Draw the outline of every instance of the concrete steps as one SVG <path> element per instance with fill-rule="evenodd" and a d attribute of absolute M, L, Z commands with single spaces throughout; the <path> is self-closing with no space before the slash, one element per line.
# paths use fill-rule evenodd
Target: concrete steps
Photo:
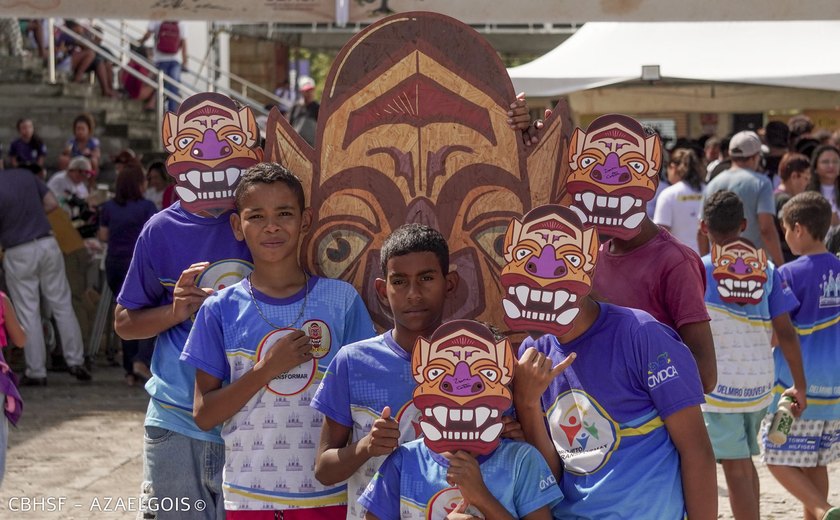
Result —
<path fill-rule="evenodd" d="M 40 59 L 28 57 L 20 58 L 0 56 L 0 141 L 3 147 L 3 157 L 7 155 L 9 142 L 17 138 L 16 123 L 18 119 L 26 117 L 34 121 L 37 134 L 46 142 L 48 150 L 46 165 L 50 173 L 56 169 L 58 158 L 67 141 L 72 135 L 72 123 L 74 118 L 82 113 L 90 113 L 96 121 L 95 135 L 100 139 L 102 150 L 102 171 L 99 177 L 106 182 L 113 178 L 111 158 L 127 146 L 144 156 L 144 164 L 152 157 L 158 157 L 160 146 L 156 119 L 154 113 L 144 111 L 141 103 L 130 100 L 104 98 L 100 95 L 98 86 L 72 83 L 49 84 L 46 80 L 46 71 Z"/>

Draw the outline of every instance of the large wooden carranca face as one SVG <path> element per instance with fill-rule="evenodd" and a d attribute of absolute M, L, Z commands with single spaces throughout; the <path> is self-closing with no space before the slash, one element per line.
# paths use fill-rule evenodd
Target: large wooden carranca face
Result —
<path fill-rule="evenodd" d="M 390 232 L 406 223 L 424 223 L 437 229 L 447 238 L 451 253 L 451 266 L 462 278 L 445 314 L 450 318 L 475 318 L 501 323 L 499 270 L 504 264 L 502 247 L 506 228 L 512 217 L 528 212 L 532 204 L 531 187 L 526 170 L 532 150 L 526 150 L 519 133 L 507 125 L 507 112 L 515 97 L 507 72 L 494 51 L 475 31 L 455 20 L 435 13 L 412 13 L 385 18 L 356 36 L 337 56 L 325 85 L 314 150 L 301 140 L 276 111 L 270 119 L 266 149 L 269 159 L 280 162 L 302 177 L 313 212 L 315 229 L 307 236 L 302 253 L 308 266 L 321 275 L 348 280 L 360 290 L 376 322 L 384 328 L 392 324 L 375 297 L 373 279 L 381 276 L 380 247 Z M 562 132 L 555 132 L 535 149 L 560 150 Z M 553 165 L 542 169 L 550 178 L 554 173 L 556 153 L 543 153 L 543 161 Z M 540 196 L 549 199 L 550 183 L 539 183 Z"/>

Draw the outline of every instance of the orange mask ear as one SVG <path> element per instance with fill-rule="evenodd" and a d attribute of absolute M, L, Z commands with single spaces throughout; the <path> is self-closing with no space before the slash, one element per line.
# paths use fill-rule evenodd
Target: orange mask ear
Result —
<path fill-rule="evenodd" d="M 578 169 L 577 160 L 583 150 L 586 133 L 579 128 L 576 128 L 571 137 L 569 145 L 569 159 L 570 169 L 574 171 Z"/>
<path fill-rule="evenodd" d="M 164 118 L 162 128 L 162 139 L 165 149 L 171 154 L 175 153 L 177 150 L 175 143 L 175 137 L 177 136 L 178 128 L 178 119 L 177 115 L 171 112 L 167 112 Z"/>
<path fill-rule="evenodd" d="M 758 249 L 756 250 L 757 254 L 757 258 L 760 264 L 761 264 L 762 270 L 766 270 L 767 262 L 768 264 L 766 253 L 763 249 Z"/>
<path fill-rule="evenodd" d="M 712 244 L 711 254 L 712 264 L 718 266 L 720 256 L 722 252 L 722 247 L 718 244 Z"/>
<path fill-rule="evenodd" d="M 512 249 L 520 240 L 522 228 L 522 224 L 518 219 L 514 218 L 510 223 L 505 234 L 504 245 L 504 258 L 507 263 L 513 262 Z"/>
<path fill-rule="evenodd" d="M 418 336 L 412 354 L 412 373 L 415 380 L 418 384 L 422 384 L 425 380 L 425 368 L 428 363 L 429 355 L 429 351 L 432 344 L 424 338 Z"/>
<path fill-rule="evenodd" d="M 496 354 L 496 359 L 502 362 L 498 364 L 502 371 L 502 374 L 499 381 L 501 385 L 505 385 L 509 384 L 513 377 L 514 373 L 514 360 L 512 351 L 512 347 L 509 340 L 506 338 L 495 344 Z"/>
<path fill-rule="evenodd" d="M 646 147 L 647 159 L 651 167 L 647 173 L 648 177 L 655 177 L 658 175 L 661 164 L 662 155 L 661 148 L 661 142 L 658 135 L 652 135 L 646 139 Z"/>
<path fill-rule="evenodd" d="M 599 242 L 596 231 L 596 228 L 591 227 L 583 231 L 583 245 L 582 249 L 586 257 L 583 268 L 587 272 L 591 272 L 595 267 L 598 255 L 599 247 Z"/>
<path fill-rule="evenodd" d="M 245 144 L 247 148 L 252 148 L 256 145 L 260 135 L 256 120 L 251 109 L 247 107 L 243 107 L 239 112 L 239 116 L 241 127 L 246 130 L 246 135 L 247 139 Z"/>

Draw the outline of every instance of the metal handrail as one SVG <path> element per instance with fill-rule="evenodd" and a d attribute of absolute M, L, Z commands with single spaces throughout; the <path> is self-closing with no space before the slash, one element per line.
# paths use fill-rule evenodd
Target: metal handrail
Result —
<path fill-rule="evenodd" d="M 242 91 L 240 95 L 250 100 L 249 105 L 256 105 L 249 97 L 247 93 L 250 90 L 254 91 L 269 99 L 276 104 L 280 104 L 283 100 L 272 92 L 240 76 L 216 66 L 212 63 L 188 54 L 187 58 L 190 64 L 198 64 L 200 68 L 207 66 L 211 76 L 216 74 L 226 77 L 242 86 Z M 127 37 L 123 31 L 115 27 L 108 20 L 99 20 L 94 23 L 107 29 L 111 35 L 122 39 L 126 39 L 127 43 L 134 45 L 139 45 L 141 39 L 130 36 Z M 232 92 L 238 92 L 234 89 L 229 87 L 224 87 L 214 80 L 213 84 L 216 89 L 230 90 Z M 140 32 L 134 26 L 128 30 Z"/>

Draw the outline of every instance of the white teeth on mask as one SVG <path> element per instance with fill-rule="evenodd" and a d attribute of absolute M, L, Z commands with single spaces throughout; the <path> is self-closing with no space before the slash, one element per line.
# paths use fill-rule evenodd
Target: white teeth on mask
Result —
<path fill-rule="evenodd" d="M 238 179 L 241 171 L 237 168 L 230 167 L 225 171 L 226 179 L 227 177 L 227 182 L 229 186 L 233 186 Z"/>
<path fill-rule="evenodd" d="M 503 306 L 507 316 L 512 319 L 519 319 L 521 316 L 521 312 L 517 306 L 509 300 L 505 299 L 503 301 Z"/>
<path fill-rule="evenodd" d="M 179 177 L 179 181 L 183 183 L 184 181 L 185 183 L 187 179 L 185 174 L 181 174 Z"/>
<path fill-rule="evenodd" d="M 473 420 L 474 414 L 473 410 L 471 409 L 463 409 L 462 412 L 462 420 L 468 422 Z"/>
<path fill-rule="evenodd" d="M 618 207 L 619 203 L 619 198 L 617 197 L 608 197 L 608 207 L 610 208 L 614 208 Z"/>
<path fill-rule="evenodd" d="M 558 324 L 563 325 L 568 325 L 576 317 L 580 309 L 574 308 L 566 311 L 557 316 L 556 320 Z"/>
<path fill-rule="evenodd" d="M 446 408 L 438 406 L 433 409 L 433 414 L 438 422 L 442 427 L 446 427 L 448 414 Z"/>
<path fill-rule="evenodd" d="M 754 291 L 752 290 L 756 288 L 757 282 L 751 280 L 749 281 L 748 282 L 748 287 L 747 287 L 749 291 Z"/>
<path fill-rule="evenodd" d="M 722 297 L 727 297 L 731 296 L 731 292 L 725 287 L 721 285 L 718 285 L 718 291 Z"/>
<path fill-rule="evenodd" d="M 497 438 L 501 431 L 503 426 L 500 422 L 489 427 L 483 431 L 480 435 L 480 440 L 486 442 L 490 442 Z"/>
<path fill-rule="evenodd" d="M 425 437 L 431 441 L 436 441 L 442 438 L 441 432 L 431 424 L 421 420 L 420 425 L 422 430 Z"/>
<path fill-rule="evenodd" d="M 185 175 L 187 179 L 195 188 L 200 189 L 201 185 L 201 173 L 196 170 L 192 170 Z"/>
<path fill-rule="evenodd" d="M 475 422 L 477 428 L 482 426 L 487 420 L 490 416 L 491 410 L 485 407 L 478 407 L 475 411 Z"/>
<path fill-rule="evenodd" d="M 196 200 L 197 198 L 196 194 L 190 190 L 182 186 L 178 186 L 174 189 L 182 201 L 190 203 Z"/>
<path fill-rule="evenodd" d="M 569 293 L 563 290 L 557 290 L 554 294 L 554 310 L 559 310 L 566 302 L 569 299 L 570 295 Z"/>
<path fill-rule="evenodd" d="M 636 228 L 641 223 L 645 216 L 645 213 L 641 212 L 633 215 L 624 220 L 623 225 L 625 228 L 632 229 Z"/>
<path fill-rule="evenodd" d="M 722 282 L 728 289 L 732 290 L 734 287 L 734 280 L 727 278 L 726 280 L 725 278 Z"/>
<path fill-rule="evenodd" d="M 461 410 L 459 409 L 451 409 L 449 412 L 449 419 L 455 421 L 461 421 Z"/>
<path fill-rule="evenodd" d="M 596 205 L 600 207 L 606 207 L 607 203 L 607 197 L 602 195 L 600 195 L 596 197 Z"/>
<path fill-rule="evenodd" d="M 625 195 L 620 198 L 620 211 L 622 215 L 627 213 L 629 209 L 633 207 L 635 200 L 633 197 L 627 196 Z"/>
<path fill-rule="evenodd" d="M 584 224 L 588 222 L 588 216 L 581 209 L 576 206 L 573 205 L 569 207 L 577 214 L 580 219 L 582 224 Z M 578 199 L 576 200 L 580 200 L 580 194 L 577 194 Z"/>
<path fill-rule="evenodd" d="M 522 306 L 524 306 L 527 304 L 529 293 L 530 295 L 530 289 L 526 286 L 520 285 L 516 287 L 516 294 Z"/>
<path fill-rule="evenodd" d="M 208 183 L 213 181 L 213 172 L 211 171 L 206 171 L 202 173 L 202 179 L 203 181 Z"/>
<path fill-rule="evenodd" d="M 596 197 L 595 193 L 587 192 L 582 194 L 582 201 L 588 210 L 592 211 L 595 203 Z"/>
<path fill-rule="evenodd" d="M 219 182 L 223 181 L 225 177 L 225 172 L 220 170 L 221 171 L 217 171 L 213 172 L 214 180 L 214 181 Z"/>
<path fill-rule="evenodd" d="M 756 299 L 760 299 L 763 295 L 764 294 L 764 290 L 762 289 L 757 289 L 752 295 L 752 297 Z"/>

